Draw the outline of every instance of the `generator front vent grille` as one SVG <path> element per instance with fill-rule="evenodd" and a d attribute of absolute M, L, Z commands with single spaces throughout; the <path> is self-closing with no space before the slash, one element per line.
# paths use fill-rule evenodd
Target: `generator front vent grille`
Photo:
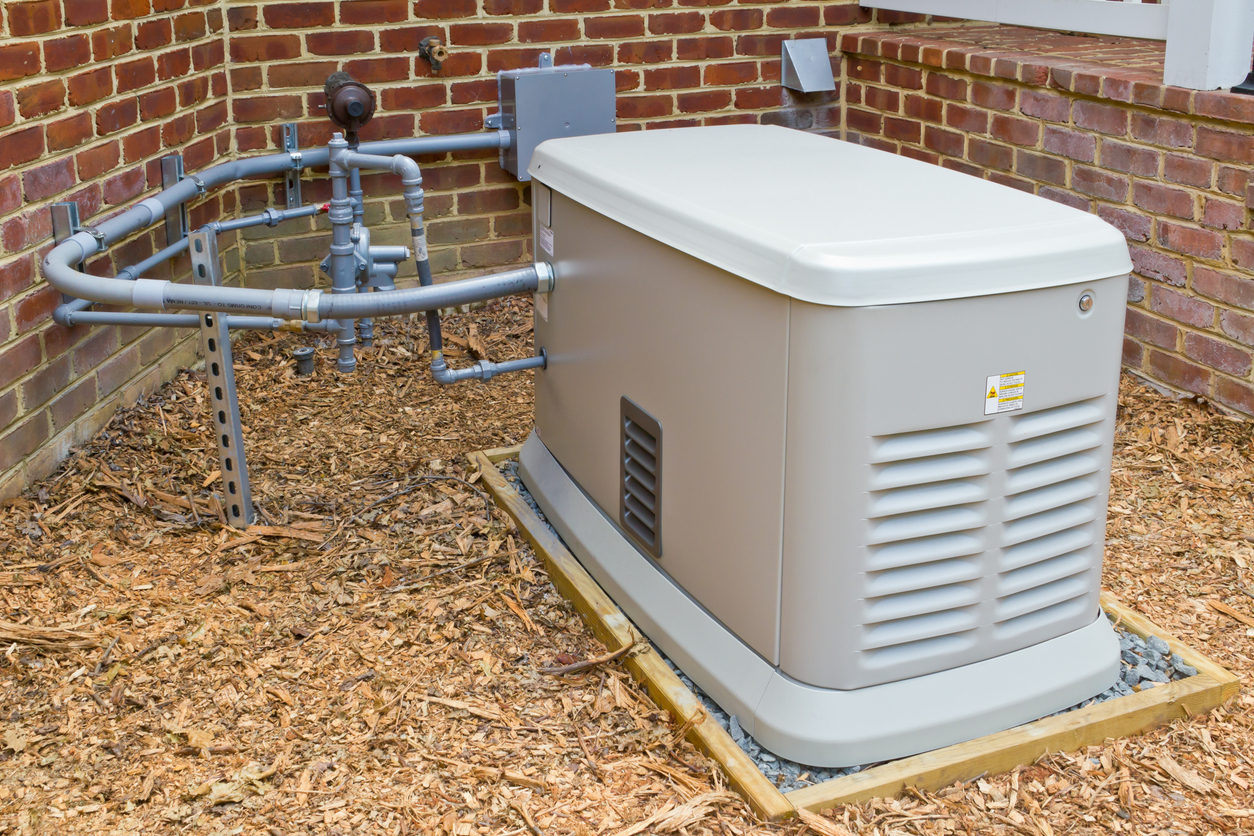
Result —
<path fill-rule="evenodd" d="M 620 399 L 620 521 L 623 527 L 647 553 L 658 559 L 662 557 L 661 536 L 662 433 L 660 423 L 628 398 L 624 397 Z"/>
<path fill-rule="evenodd" d="M 1101 425 L 1104 415 L 1099 399 L 1091 399 L 1012 419 L 1007 455 L 1006 490 L 1001 552 L 994 612 L 994 632 L 998 639 L 1008 639 L 1074 619 L 1089 606 L 1093 585 L 1091 575 L 1099 564 L 1100 553 L 1095 538 L 1098 511 L 1092 500 L 1101 494 L 1102 436 Z"/>
<path fill-rule="evenodd" d="M 966 652 L 975 644 L 979 617 L 981 563 L 977 557 L 986 549 L 981 531 L 988 523 L 991 438 L 986 424 L 973 424 L 873 438 L 868 541 L 870 548 L 861 646 L 869 668 L 882 669 L 942 655 Z"/>

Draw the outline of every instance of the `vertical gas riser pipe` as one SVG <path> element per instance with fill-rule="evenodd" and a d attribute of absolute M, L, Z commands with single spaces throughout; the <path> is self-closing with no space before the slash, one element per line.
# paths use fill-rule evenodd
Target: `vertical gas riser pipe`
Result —
<path fill-rule="evenodd" d="M 329 172 L 332 184 L 332 197 L 328 214 L 332 225 L 332 241 L 330 249 L 330 268 L 333 294 L 356 293 L 356 263 L 351 235 L 354 202 L 349 194 L 349 170 L 338 157 L 337 152 L 347 149 L 348 145 L 341 134 L 336 133 L 328 145 L 330 152 Z M 337 338 L 339 349 L 338 370 L 343 373 L 351 373 L 356 366 L 355 351 L 356 337 L 355 322 L 346 318 Z"/>

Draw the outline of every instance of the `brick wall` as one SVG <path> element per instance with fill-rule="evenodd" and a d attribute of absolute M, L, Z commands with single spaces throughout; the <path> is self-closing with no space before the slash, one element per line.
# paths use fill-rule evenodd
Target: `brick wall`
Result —
<path fill-rule="evenodd" d="M 984 178 L 1093 212 L 1119 228 L 1128 238 L 1135 271 L 1130 288 L 1124 364 L 1176 388 L 1204 396 L 1246 414 L 1254 414 L 1254 235 L 1250 234 L 1254 192 L 1248 171 L 1254 162 L 1254 98 L 1223 92 L 1197 92 L 1161 86 L 1161 44 L 1112 44 L 1020 30 L 1007 45 L 1007 29 L 979 26 L 843 35 L 846 138 Z M 1118 60 L 1102 61 L 1084 57 L 1104 48 Z"/>
<path fill-rule="evenodd" d="M 160 186 L 160 156 L 178 151 L 184 154 L 190 171 L 207 165 L 216 155 L 230 151 L 223 11 L 220 4 L 198 0 L 39 0 L 0 3 L 0 497 L 12 494 L 29 478 L 46 475 L 74 444 L 97 431 L 121 402 L 129 402 L 193 360 L 195 345 L 183 332 L 111 327 L 61 327 L 50 318 L 62 296 L 38 277 L 38 261 L 51 245 L 50 203 L 76 201 L 84 223 L 98 221 Z M 105 274 L 154 253 L 154 235 L 146 233 L 118 246 L 112 254 L 89 263 L 90 271 Z M 212 195 L 191 213 L 200 222 L 234 210 L 234 191 Z"/>
<path fill-rule="evenodd" d="M 620 129 L 760 120 L 838 134 L 842 123 L 838 94 L 797 95 L 778 86 L 782 39 L 824 36 L 834 50 L 841 33 L 863 27 L 912 25 L 922 17 L 861 10 L 855 0 L 760 2 L 721 0 L 316 0 L 312 2 L 227 2 L 223 0 L 26 0 L 0 3 L 0 499 L 50 471 L 74 443 L 96 432 L 114 411 L 194 360 L 197 343 L 192 332 L 109 327 L 62 328 L 49 319 L 60 298 L 37 274 L 38 261 L 51 245 L 49 204 L 73 199 L 86 223 L 96 222 L 160 188 L 159 157 L 181 151 L 189 173 L 225 158 L 280 149 L 280 122 L 298 122 L 302 146 L 322 145 L 330 136 L 321 89 L 327 74 L 343 68 L 376 90 L 380 110 L 362 135 L 372 139 L 479 130 L 495 107 L 496 71 L 535 64 L 541 51 L 553 51 L 558 63 L 584 62 L 617 71 Z M 529 190 L 500 171 L 494 154 L 474 153 L 423 159 L 433 266 L 440 277 L 479 271 L 530 260 Z M 326 218 L 246 230 L 220 240 L 230 274 L 254 286 L 309 286 L 321 280 L 315 266 L 327 250 Z M 193 224 L 283 202 L 282 182 L 252 182 L 217 190 L 192 211 Z M 406 243 L 398 184 L 387 175 L 364 176 L 375 243 Z M 88 268 L 108 275 L 164 246 L 161 227 L 122 243 Z M 429 34 L 441 37 L 452 53 L 439 74 L 417 55 L 418 42 Z M 325 176 L 306 171 L 303 189 L 306 202 L 330 197 Z"/>

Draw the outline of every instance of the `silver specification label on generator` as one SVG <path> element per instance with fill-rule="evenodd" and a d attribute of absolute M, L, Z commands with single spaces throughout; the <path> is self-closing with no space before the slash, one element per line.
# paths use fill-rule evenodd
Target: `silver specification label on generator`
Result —
<path fill-rule="evenodd" d="M 985 404 L 984 415 L 991 415 L 1023 409 L 1023 401 L 1026 371 L 1021 371 L 989 376 L 985 385 Z"/>

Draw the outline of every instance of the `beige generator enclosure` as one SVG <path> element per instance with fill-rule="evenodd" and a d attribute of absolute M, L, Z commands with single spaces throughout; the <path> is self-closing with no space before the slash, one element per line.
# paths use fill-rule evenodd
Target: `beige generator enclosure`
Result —
<path fill-rule="evenodd" d="M 531 164 L 537 257 L 555 268 L 554 286 L 536 299 L 536 340 L 549 360 L 536 379 L 536 430 L 521 452 L 522 479 L 570 549 L 658 647 L 767 749 L 811 766 L 847 766 L 905 756 L 1017 725 L 1071 706 L 1112 686 L 1118 673 L 1118 642 L 1098 603 L 1129 257 L 1122 235 L 1094 216 L 939 167 L 827 138 L 776 127 L 726 126 L 557 139 L 540 145 Z"/>

